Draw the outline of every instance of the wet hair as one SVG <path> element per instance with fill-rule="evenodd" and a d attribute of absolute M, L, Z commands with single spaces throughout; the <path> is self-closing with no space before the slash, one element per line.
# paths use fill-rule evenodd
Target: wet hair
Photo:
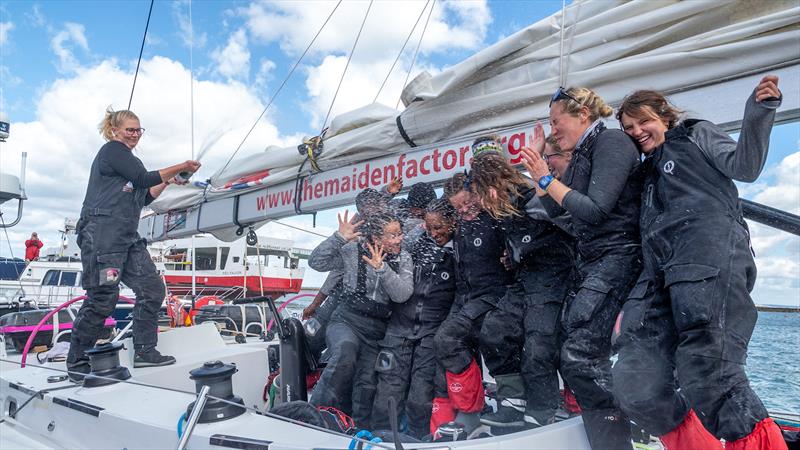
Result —
<path fill-rule="evenodd" d="M 420 182 L 411 186 L 407 200 L 407 207 L 412 208 L 426 208 L 428 204 L 436 198 L 435 190 L 428 183 Z"/>
<path fill-rule="evenodd" d="M 138 116 L 130 110 L 123 110 L 115 111 L 109 106 L 106 111 L 103 119 L 98 126 L 99 131 L 106 141 L 110 141 L 114 139 L 114 134 L 112 128 L 119 127 L 124 120 L 131 119 L 139 120 Z"/>
<path fill-rule="evenodd" d="M 443 198 L 448 199 L 454 196 L 463 190 L 468 190 L 464 187 L 471 183 L 471 177 L 465 172 L 459 172 L 449 179 L 444 182 L 443 189 L 444 193 Z"/>
<path fill-rule="evenodd" d="M 450 203 L 447 199 L 441 198 L 436 199 L 429 203 L 426 209 L 426 213 L 438 214 L 442 216 L 442 218 L 450 222 L 455 223 L 458 219 L 458 214 L 456 210 Z"/>
<path fill-rule="evenodd" d="M 581 87 L 570 87 L 565 90 L 574 100 L 567 98 L 561 98 L 556 101 L 563 103 L 564 111 L 573 116 L 577 116 L 583 106 L 588 108 L 590 115 L 590 120 L 594 121 L 602 117 L 609 117 L 613 114 L 613 110 L 600 96 L 590 89 Z"/>
<path fill-rule="evenodd" d="M 399 219 L 396 215 L 386 211 L 379 211 L 365 218 L 365 222 L 359 227 L 359 230 L 368 241 L 373 242 L 383 235 L 385 226 L 393 222 L 401 223 Z"/>
<path fill-rule="evenodd" d="M 616 117 L 622 127 L 622 115 L 625 114 L 634 118 L 654 118 L 662 121 L 666 123 L 668 129 L 672 129 L 682 118 L 684 111 L 680 110 L 668 102 L 665 96 L 660 92 L 652 90 L 638 90 L 625 97 L 617 112 Z"/>
<path fill-rule="evenodd" d="M 385 196 L 372 188 L 366 188 L 356 196 L 355 201 L 356 208 L 359 214 L 363 216 L 372 214 L 372 211 L 385 211 L 387 208 L 389 203 Z"/>
<path fill-rule="evenodd" d="M 502 155 L 495 153 L 486 153 L 472 160 L 472 177 L 471 190 L 479 196 L 483 208 L 496 218 L 501 218 L 521 215 L 512 201 L 524 190 L 528 188 L 528 182 Z M 493 189 L 497 195 L 490 195 Z"/>

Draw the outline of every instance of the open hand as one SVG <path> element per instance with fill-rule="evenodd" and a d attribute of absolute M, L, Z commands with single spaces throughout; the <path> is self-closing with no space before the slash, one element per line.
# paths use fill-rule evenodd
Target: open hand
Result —
<path fill-rule="evenodd" d="M 403 181 L 400 177 L 395 177 L 388 184 L 386 189 L 389 194 L 395 195 L 401 191 L 403 186 Z"/>
<path fill-rule="evenodd" d="M 534 181 L 538 181 L 542 177 L 550 174 L 550 170 L 542 157 L 544 151 L 545 141 L 544 132 L 540 123 L 537 123 L 534 129 L 534 134 L 529 139 L 529 145 L 522 148 L 522 160 L 523 166 L 527 169 Z"/>
<path fill-rule="evenodd" d="M 346 210 L 343 217 L 341 214 L 337 214 L 339 225 L 339 229 L 338 231 L 345 240 L 349 242 L 354 240 L 361 236 L 361 233 L 356 229 L 365 221 L 361 220 L 356 220 L 356 215 L 349 219 L 348 218 L 349 211 Z"/>
<path fill-rule="evenodd" d="M 379 244 L 374 245 L 370 243 L 365 244 L 371 255 L 369 258 L 366 255 L 362 257 L 366 262 L 376 270 L 381 269 L 385 255 L 382 246 Z"/>
<path fill-rule="evenodd" d="M 777 99 L 781 98 L 781 92 L 778 88 L 778 84 L 779 78 L 774 75 L 767 75 L 761 79 L 755 90 L 756 92 L 756 101 L 759 102 L 769 99 Z"/>

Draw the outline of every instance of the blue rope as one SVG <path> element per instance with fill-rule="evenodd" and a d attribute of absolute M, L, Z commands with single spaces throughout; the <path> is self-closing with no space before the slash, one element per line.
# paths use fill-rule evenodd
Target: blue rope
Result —
<path fill-rule="evenodd" d="M 369 430 L 364 429 L 356 433 L 351 441 L 349 445 L 348 450 L 355 450 L 358 440 L 356 439 L 361 439 L 370 440 L 374 438 Z"/>
<path fill-rule="evenodd" d="M 179 418 L 177 425 L 177 432 L 178 438 L 179 440 L 182 436 L 183 432 L 183 423 L 184 423 L 186 419 L 185 418 L 186 414 L 184 411 Z"/>
<path fill-rule="evenodd" d="M 379 443 L 383 442 L 381 438 L 379 437 L 375 437 L 371 439 L 370 442 L 375 443 Z M 369 450 L 372 448 L 372 444 L 367 444 L 364 450 Z"/>

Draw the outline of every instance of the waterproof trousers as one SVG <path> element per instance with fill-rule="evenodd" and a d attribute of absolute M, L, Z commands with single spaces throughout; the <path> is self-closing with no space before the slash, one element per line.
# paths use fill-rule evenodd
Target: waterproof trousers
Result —
<path fill-rule="evenodd" d="M 615 404 L 612 392 L 611 355 L 611 337 L 614 324 L 622 303 L 626 298 L 641 270 L 641 249 L 637 246 L 618 249 L 590 262 L 580 262 L 578 269 L 582 279 L 574 296 L 567 299 L 562 320 L 565 336 L 561 351 L 561 374 L 573 392 L 582 411 L 583 420 L 592 449 L 631 449 L 630 424 Z"/>
<path fill-rule="evenodd" d="M 561 338 L 559 321 L 564 300 L 570 287 L 570 275 L 574 270 L 573 264 L 566 263 L 534 268 L 521 268 L 514 284 L 510 286 L 505 296 L 499 303 L 497 308 L 487 313 L 480 334 L 480 349 L 489 372 L 498 382 L 498 406 L 505 400 L 518 402 L 515 406 L 525 403 L 525 414 L 540 424 L 550 423 L 559 405 L 559 387 L 557 371 L 559 366 Z M 525 394 L 518 398 L 519 394 L 506 390 L 502 384 L 503 377 L 521 373 Z"/>
<path fill-rule="evenodd" d="M 153 347 L 157 344 L 158 313 L 165 297 L 165 286 L 146 248 L 145 239 L 137 239 L 130 242 L 121 241 L 113 231 L 113 223 L 106 223 L 101 220 L 89 220 L 81 219 L 78 229 L 78 243 L 81 249 L 81 257 L 83 269 L 82 281 L 88 297 L 83 303 L 74 321 L 67 363 L 69 369 L 88 364 L 88 358 L 83 351 L 93 347 L 102 329 L 106 318 L 112 314 L 119 298 L 119 281 L 123 282 L 135 292 L 136 300 L 133 310 L 133 324 L 132 329 L 134 345 L 137 350 Z"/>
<path fill-rule="evenodd" d="M 330 356 L 321 376 L 314 389 L 309 402 L 315 406 L 333 406 L 352 416 L 357 426 L 363 429 L 371 429 L 371 414 L 376 388 L 376 379 L 375 364 L 379 350 L 377 340 L 368 340 L 347 323 L 334 319 L 327 326 L 326 339 Z"/>
<path fill-rule="evenodd" d="M 746 227 L 733 218 L 712 224 L 707 223 L 690 233 L 682 232 L 683 221 L 675 227 L 644 235 L 643 243 L 645 268 L 622 311 L 615 345 L 619 352 L 619 359 L 613 369 L 615 393 L 622 408 L 635 422 L 654 435 L 662 436 L 675 429 L 693 409 L 703 425 L 711 434 L 730 443 L 750 435 L 758 423 L 767 418 L 767 411 L 750 386 L 745 371 L 746 352 L 757 318 L 756 309 L 749 294 L 755 284 L 756 270 Z M 702 229 L 713 231 L 713 236 L 703 234 Z"/>
<path fill-rule="evenodd" d="M 444 378 L 444 373 L 438 367 L 434 350 L 432 335 L 419 339 L 411 339 L 388 335 L 380 342 L 381 348 L 377 368 L 378 387 L 373 406 L 372 425 L 374 429 L 390 429 L 388 399 L 394 396 L 397 406 L 398 422 L 404 411 L 408 419 L 409 434 L 417 438 L 421 438 L 428 434 L 434 393 L 435 377 Z"/>

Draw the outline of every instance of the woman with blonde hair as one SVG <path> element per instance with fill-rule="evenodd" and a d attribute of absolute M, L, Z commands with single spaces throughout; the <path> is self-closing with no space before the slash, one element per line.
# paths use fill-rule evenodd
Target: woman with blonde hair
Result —
<path fill-rule="evenodd" d="M 77 229 L 77 242 L 81 250 L 82 284 L 88 295 L 74 321 L 67 363 L 70 379 L 79 382 L 90 370 L 89 360 L 84 351 L 93 347 L 106 319 L 113 311 L 119 297 L 119 283 L 123 282 L 135 291 L 136 299 L 133 314 L 134 367 L 160 366 L 175 363 L 174 357 L 161 355 L 155 348 L 157 341 L 157 315 L 165 295 L 165 287 L 138 231 L 139 217 L 143 207 L 153 201 L 181 171 L 195 172 L 201 165 L 196 161 L 188 161 L 155 171 L 147 171 L 141 161 L 132 153 L 144 131 L 137 116 L 129 110 L 113 111 L 109 107 L 99 127 L 100 133 L 107 141 L 98 152 L 91 167 L 88 185 Z"/>
<path fill-rule="evenodd" d="M 509 428 L 542 426 L 553 422 L 559 402 L 558 369 L 561 337 L 559 315 L 570 284 L 570 277 L 574 269 L 574 239 L 550 219 L 536 196 L 533 181 L 512 167 L 504 155 L 498 139 L 487 137 L 476 140 L 477 151 L 473 152 L 471 187 L 484 207 L 499 223 L 503 233 L 507 263 L 513 270 L 514 278 L 496 308 L 487 313 L 480 332 L 480 347 L 487 367 L 497 384 L 497 411 L 482 415 L 481 422 L 489 426 Z"/>
<path fill-rule="evenodd" d="M 687 119 L 659 91 L 639 90 L 626 97 L 617 116 L 625 132 L 633 139 L 644 154 L 645 189 L 640 220 L 645 268 L 623 309 L 616 343 L 620 357 L 614 368 L 615 392 L 621 406 L 640 426 L 660 437 L 667 449 L 722 449 L 719 437 L 726 440 L 725 449 L 786 449 L 780 430 L 768 415 L 764 405 L 749 385 L 745 371 L 746 350 L 758 316 L 750 294 L 757 276 L 747 226 L 743 218 L 735 181 L 754 182 L 759 176 L 767 159 L 770 133 L 781 98 L 777 76 L 764 77 L 747 100 L 738 143 L 719 127 L 705 120 Z"/>
<path fill-rule="evenodd" d="M 631 449 L 630 424 L 615 404 L 612 392 L 611 359 L 611 336 L 615 318 L 641 270 L 641 249 L 638 225 L 641 181 L 638 175 L 639 153 L 629 138 L 620 130 L 607 129 L 601 119 L 611 115 L 612 109 L 592 90 L 585 88 L 559 88 L 551 98 L 550 109 L 551 134 L 561 149 L 572 150 L 572 161 L 559 181 L 554 178 L 542 157 L 545 144 L 544 132 L 540 124 L 536 126 L 530 146 L 523 149 L 523 163 L 537 184 L 538 193 L 551 218 L 568 214 L 572 232 L 576 235 L 578 259 L 577 269 L 580 279 L 574 296 L 567 300 L 563 317 L 565 338 L 561 351 L 561 374 L 572 390 L 583 412 L 583 420 L 591 446 L 595 449 Z"/>

